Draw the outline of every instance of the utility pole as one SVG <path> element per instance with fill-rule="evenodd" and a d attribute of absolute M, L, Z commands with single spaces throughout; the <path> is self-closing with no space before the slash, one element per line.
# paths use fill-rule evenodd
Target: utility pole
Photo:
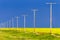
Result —
<path fill-rule="evenodd" d="M 52 10 L 53 8 L 52 7 L 54 6 L 52 5 L 57 3 L 46 3 L 46 4 L 50 4 L 50 33 L 52 33 Z"/>
<path fill-rule="evenodd" d="M 9 27 L 8 22 L 9 21 L 5 22 L 8 24 L 6 24 L 7 28 Z"/>
<path fill-rule="evenodd" d="M 18 21 L 19 17 L 17 15 L 16 19 L 17 23 L 17 29 L 19 26 L 18 25 Z"/>
<path fill-rule="evenodd" d="M 14 19 L 12 17 L 12 26 L 14 29 Z"/>
<path fill-rule="evenodd" d="M 24 32 L 26 32 L 26 28 L 25 30 L 26 26 L 26 16 L 28 15 L 22 15 L 24 18 Z"/>
<path fill-rule="evenodd" d="M 9 20 L 8 24 L 9 22 L 9 27 L 7 28 L 11 28 L 11 20 Z"/>
<path fill-rule="evenodd" d="M 4 29 L 6 27 L 6 23 L 4 21 Z"/>
<path fill-rule="evenodd" d="M 36 11 L 39 11 L 36 9 L 34 9 L 32 10 L 34 14 L 34 18 L 33 23 L 34 21 L 34 31 L 35 33 L 36 21 Z"/>

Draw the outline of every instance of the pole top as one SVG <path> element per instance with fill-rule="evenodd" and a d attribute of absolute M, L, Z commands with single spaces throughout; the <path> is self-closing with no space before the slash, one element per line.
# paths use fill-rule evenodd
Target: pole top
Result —
<path fill-rule="evenodd" d="M 21 18 L 18 16 L 16 16 L 16 18 Z"/>
<path fill-rule="evenodd" d="M 55 3 L 49 2 L 51 3 L 45 3 L 48 4 L 57 4 Z"/>
<path fill-rule="evenodd" d="M 38 9 L 32 9 L 32 11 L 38 11 Z"/>
<path fill-rule="evenodd" d="M 27 15 L 21 15 L 24 16 L 29 16 Z"/>

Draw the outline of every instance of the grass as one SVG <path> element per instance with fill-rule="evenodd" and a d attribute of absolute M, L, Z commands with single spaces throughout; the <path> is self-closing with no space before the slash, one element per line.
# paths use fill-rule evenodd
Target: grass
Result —
<path fill-rule="evenodd" d="M 0 40 L 60 40 L 60 38 L 58 37 L 53 36 L 51 35 L 49 30 L 51 29 L 47 28 L 39 28 L 41 29 L 37 28 L 36 29 L 36 33 L 33 32 L 33 28 L 26 28 L 26 32 L 23 31 L 23 28 L 17 28 L 19 29 L 13 28 L 0 28 Z M 58 30 L 56 32 L 52 32 L 56 35 L 59 35 L 60 36 L 59 32 L 57 32 L 59 30 L 54 28 L 56 30 Z"/>

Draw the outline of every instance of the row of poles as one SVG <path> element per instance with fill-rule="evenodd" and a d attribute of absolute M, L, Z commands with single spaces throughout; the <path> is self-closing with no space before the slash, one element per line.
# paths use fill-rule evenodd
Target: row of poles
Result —
<path fill-rule="evenodd" d="M 0 28 L 7 28 L 14 27 L 14 19 L 12 18 L 11 20 L 1 23 L 0 24 Z"/>
<path fill-rule="evenodd" d="M 52 33 L 52 8 L 53 4 L 57 4 L 55 3 L 47 3 L 45 4 L 50 4 L 50 33 Z M 33 11 L 34 15 L 34 21 L 33 19 L 34 25 L 34 31 L 35 33 L 36 22 L 36 18 L 35 20 L 36 16 L 36 12 L 39 10 L 36 9 L 31 10 Z M 24 31 L 26 27 L 26 19 L 27 15 L 23 15 L 24 19 Z M 12 18 L 13 19 L 9 21 L 9 25 L 10 25 L 12 21 L 12 27 L 14 27 L 14 22 L 13 24 L 14 19 Z M 17 21 L 17 29 L 19 26 L 18 25 L 18 21 L 19 17 L 17 15 L 16 19 L 17 19 L 16 23 Z M 6 24 L 8 28 L 8 26 L 8 22 L 6 22 L 7 24 Z M 2 27 L 2 25 L 4 26 L 6 25 L 0 24 Z"/>

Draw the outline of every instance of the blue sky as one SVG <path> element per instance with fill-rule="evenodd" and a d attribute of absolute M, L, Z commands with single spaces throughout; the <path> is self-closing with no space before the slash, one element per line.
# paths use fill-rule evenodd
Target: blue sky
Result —
<path fill-rule="evenodd" d="M 49 10 L 50 12 L 49 8 L 50 6 L 45 3 L 50 2 L 56 2 L 58 4 L 54 5 L 53 6 L 53 27 L 60 27 L 60 0 L 0 0 L 0 23 L 7 22 L 5 21 L 11 20 L 12 16 L 13 17 L 15 22 L 15 27 L 16 25 L 16 18 L 14 17 L 19 16 L 20 17 L 19 20 L 19 26 L 22 27 L 23 27 L 23 17 L 22 16 L 23 14 L 28 15 L 26 18 L 26 27 L 33 27 L 33 14 L 32 9 L 38 9 L 40 11 L 36 12 L 36 27 L 49 27 L 49 14 L 50 16 Z"/>

